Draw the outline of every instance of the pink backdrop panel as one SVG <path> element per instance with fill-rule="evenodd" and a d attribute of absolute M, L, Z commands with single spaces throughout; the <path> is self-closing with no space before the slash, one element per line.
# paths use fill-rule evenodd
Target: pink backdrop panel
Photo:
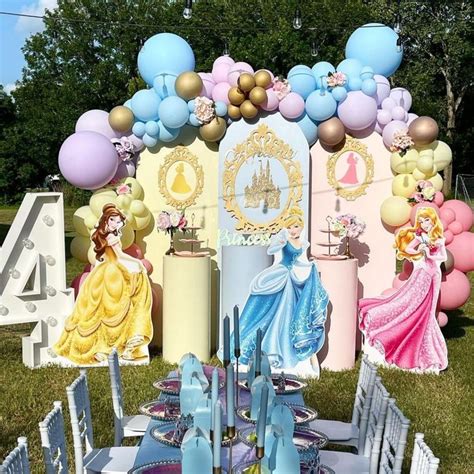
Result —
<path fill-rule="evenodd" d="M 351 213 L 362 219 L 367 225 L 365 233 L 356 241 L 351 241 L 351 252 L 358 259 L 359 297 L 368 297 L 380 295 L 382 291 L 391 287 L 395 272 L 394 235 L 386 230 L 380 218 L 380 205 L 384 199 L 392 195 L 391 190 L 393 175 L 390 168 L 390 152 L 385 148 L 381 136 L 374 132 L 370 136 L 358 140 L 364 144 L 372 158 L 374 171 L 372 182 L 366 189 L 366 193 L 353 200 L 348 200 L 336 194 L 336 190 L 329 184 L 327 167 L 328 161 L 334 152 L 323 148 L 319 141 L 311 148 L 312 171 L 311 192 L 311 253 L 314 255 L 327 253 L 327 246 L 321 245 L 327 241 L 327 234 L 320 231 L 327 228 L 327 216 L 335 217 L 340 214 Z M 357 154 L 345 153 L 337 161 L 335 172 L 336 178 L 343 186 L 353 189 L 364 182 L 365 170 L 364 162 Z M 332 237 L 333 241 L 337 241 L 337 237 Z"/>

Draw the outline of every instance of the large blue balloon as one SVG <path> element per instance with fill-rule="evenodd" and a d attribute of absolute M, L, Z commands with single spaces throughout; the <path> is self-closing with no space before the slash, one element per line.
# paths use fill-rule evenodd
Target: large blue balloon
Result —
<path fill-rule="evenodd" d="M 187 102 L 181 98 L 176 96 L 171 96 L 164 99 L 161 103 L 159 109 L 159 113 L 160 119 L 164 126 L 172 129 L 176 129 L 181 127 L 187 123 L 189 116 L 189 111 Z"/>
<path fill-rule="evenodd" d="M 153 86 L 155 77 L 159 74 L 164 72 L 177 75 L 187 71 L 193 71 L 195 66 L 195 59 L 194 54 L 190 46 L 184 39 L 177 35 L 170 33 L 160 33 L 148 39 L 144 44 L 138 55 L 138 67 L 140 74 L 149 86 Z"/>
<path fill-rule="evenodd" d="M 326 120 L 333 116 L 336 111 L 337 103 L 330 92 L 325 91 L 321 94 L 321 90 L 317 90 L 310 94 L 310 95 L 306 101 L 305 107 L 306 111 L 310 118 L 318 122 Z"/>
<path fill-rule="evenodd" d="M 298 72 L 302 72 L 302 71 L 311 73 L 311 68 L 308 67 L 308 66 L 301 64 L 300 64 L 292 67 L 288 73 L 288 77 L 298 71 Z"/>
<path fill-rule="evenodd" d="M 311 118 L 305 113 L 304 115 L 295 121 L 299 126 L 306 138 L 310 146 L 315 143 L 318 137 L 317 130 L 317 126 Z"/>
<path fill-rule="evenodd" d="M 132 110 L 135 116 L 141 121 L 145 122 L 158 119 L 159 108 L 161 100 L 157 94 L 153 90 L 149 89 L 144 89 L 135 93 L 131 100 L 131 104 Z"/>
<path fill-rule="evenodd" d="M 163 124 L 161 120 L 158 122 L 159 128 L 159 140 L 163 142 L 170 142 L 176 139 L 180 133 L 180 129 L 175 129 L 167 127 Z"/>
<path fill-rule="evenodd" d="M 349 80 L 351 77 L 357 77 L 358 79 L 362 70 L 363 66 L 359 60 L 355 59 L 346 59 L 337 65 L 337 72 L 343 72 Z"/>
<path fill-rule="evenodd" d="M 345 51 L 346 58 L 353 58 L 357 59 L 365 66 L 371 66 L 376 74 L 382 75 L 387 77 L 393 74 L 397 70 L 401 63 L 403 55 L 402 48 L 397 47 L 398 34 L 390 28 L 381 24 L 372 23 L 363 26 L 354 31 L 348 40 Z"/>
<path fill-rule="evenodd" d="M 288 74 L 288 81 L 291 86 L 291 91 L 297 93 L 305 99 L 316 89 L 316 81 L 312 73 L 312 71 L 309 67 L 301 65 L 301 67 L 299 66 L 294 67 Z"/>
<path fill-rule="evenodd" d="M 328 62 L 323 61 L 316 63 L 312 68 L 312 72 L 314 77 L 315 77 L 316 82 L 316 86 L 319 90 L 322 86 L 321 79 L 322 76 L 326 77 L 330 72 L 333 73 L 335 72 L 335 69 L 333 65 Z M 323 83 L 324 87 L 327 85 Z"/>
<path fill-rule="evenodd" d="M 160 74 L 156 76 L 153 82 L 153 87 L 157 94 L 163 99 L 167 97 L 176 95 L 175 87 L 175 83 L 177 78 L 177 76 L 173 74 L 160 73 Z"/>

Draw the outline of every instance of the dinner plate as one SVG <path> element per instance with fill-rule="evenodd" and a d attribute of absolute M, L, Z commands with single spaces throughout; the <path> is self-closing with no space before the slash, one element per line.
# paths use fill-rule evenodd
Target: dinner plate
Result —
<path fill-rule="evenodd" d="M 180 406 L 178 402 L 172 403 L 160 400 L 154 400 L 142 404 L 139 408 L 140 413 L 149 416 L 154 419 L 162 421 L 174 421 L 178 419 L 181 415 L 180 410 Z"/>
<path fill-rule="evenodd" d="M 294 416 L 294 420 L 295 424 L 302 424 L 307 423 L 314 420 L 318 417 L 318 413 L 313 409 L 302 405 L 292 404 L 286 404 L 292 411 Z M 236 411 L 237 416 L 242 420 L 247 423 L 256 424 L 256 421 L 250 418 L 251 408 L 250 406 L 240 406 Z"/>
<path fill-rule="evenodd" d="M 285 381 L 285 388 L 283 389 L 279 387 L 280 378 L 280 374 L 272 374 L 271 378 L 273 386 L 277 395 L 282 395 L 294 393 L 300 391 L 308 385 L 305 382 L 294 376 L 288 375 L 284 375 Z M 247 379 L 243 379 L 238 382 L 240 388 L 247 391 L 250 391 L 250 388 L 247 383 Z"/>

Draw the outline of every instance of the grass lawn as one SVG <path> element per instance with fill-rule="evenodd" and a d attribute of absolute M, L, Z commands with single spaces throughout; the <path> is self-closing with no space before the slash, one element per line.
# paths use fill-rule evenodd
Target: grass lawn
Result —
<path fill-rule="evenodd" d="M 448 345 L 450 366 L 446 372 L 439 376 L 410 374 L 395 370 L 384 369 L 379 371 L 385 385 L 404 413 L 412 422 L 405 459 L 405 471 L 408 472 L 409 461 L 415 432 L 424 432 L 426 441 L 441 460 L 441 473 L 474 473 L 474 467 L 474 383 L 473 362 L 474 350 L 474 302 L 472 297 L 462 309 L 449 313 L 449 324 L 443 329 Z M 21 337 L 30 333 L 31 325 L 0 327 L 0 460 L 16 445 L 16 438 L 21 435 L 28 436 L 31 462 L 33 472 L 44 473 L 38 428 L 38 423 L 52 407 L 53 400 L 62 400 L 64 404 L 69 460 L 73 459 L 72 445 L 65 389 L 78 374 L 78 369 L 47 368 L 31 370 L 23 366 L 21 352 Z M 323 371 L 320 381 L 311 381 L 304 394 L 306 402 L 318 410 L 321 417 L 346 421 L 350 420 L 358 369 L 358 365 L 352 371 L 334 372 Z M 91 395 L 95 446 L 111 446 L 113 439 L 113 424 L 111 395 L 107 368 L 89 370 L 89 384 Z M 121 369 L 124 384 L 126 413 L 131 414 L 137 412 L 140 403 L 154 398 L 158 394 L 151 384 L 155 380 L 165 375 L 172 367 L 156 355 L 147 367 L 125 367 Z M 0 243 L 2 242 L 15 215 L 15 209 L 0 209 Z M 68 281 L 81 270 L 83 265 L 67 254 Z M 72 209 L 66 209 L 66 239 L 68 244 L 72 237 Z"/>

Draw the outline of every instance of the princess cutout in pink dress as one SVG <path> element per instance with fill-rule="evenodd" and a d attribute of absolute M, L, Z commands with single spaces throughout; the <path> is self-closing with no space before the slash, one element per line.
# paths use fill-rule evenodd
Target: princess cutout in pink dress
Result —
<path fill-rule="evenodd" d="M 359 300 L 359 326 L 365 335 L 367 343 L 381 353 L 388 364 L 393 364 L 402 369 L 438 372 L 448 367 L 447 348 L 446 343 L 436 319 L 436 310 L 441 284 L 441 273 L 440 266 L 447 258 L 444 239 L 438 239 L 434 245 L 428 247 L 422 258 L 413 262 L 413 271 L 405 284 L 389 297 L 369 298 Z M 427 243 L 426 234 L 419 231 L 409 245 L 411 248 Z"/>
<path fill-rule="evenodd" d="M 356 166 L 357 162 L 357 158 L 356 157 L 355 158 L 353 153 L 350 153 L 347 159 L 348 167 L 347 171 L 346 172 L 343 177 L 339 180 L 340 183 L 349 184 L 358 184 L 357 171 Z"/>

